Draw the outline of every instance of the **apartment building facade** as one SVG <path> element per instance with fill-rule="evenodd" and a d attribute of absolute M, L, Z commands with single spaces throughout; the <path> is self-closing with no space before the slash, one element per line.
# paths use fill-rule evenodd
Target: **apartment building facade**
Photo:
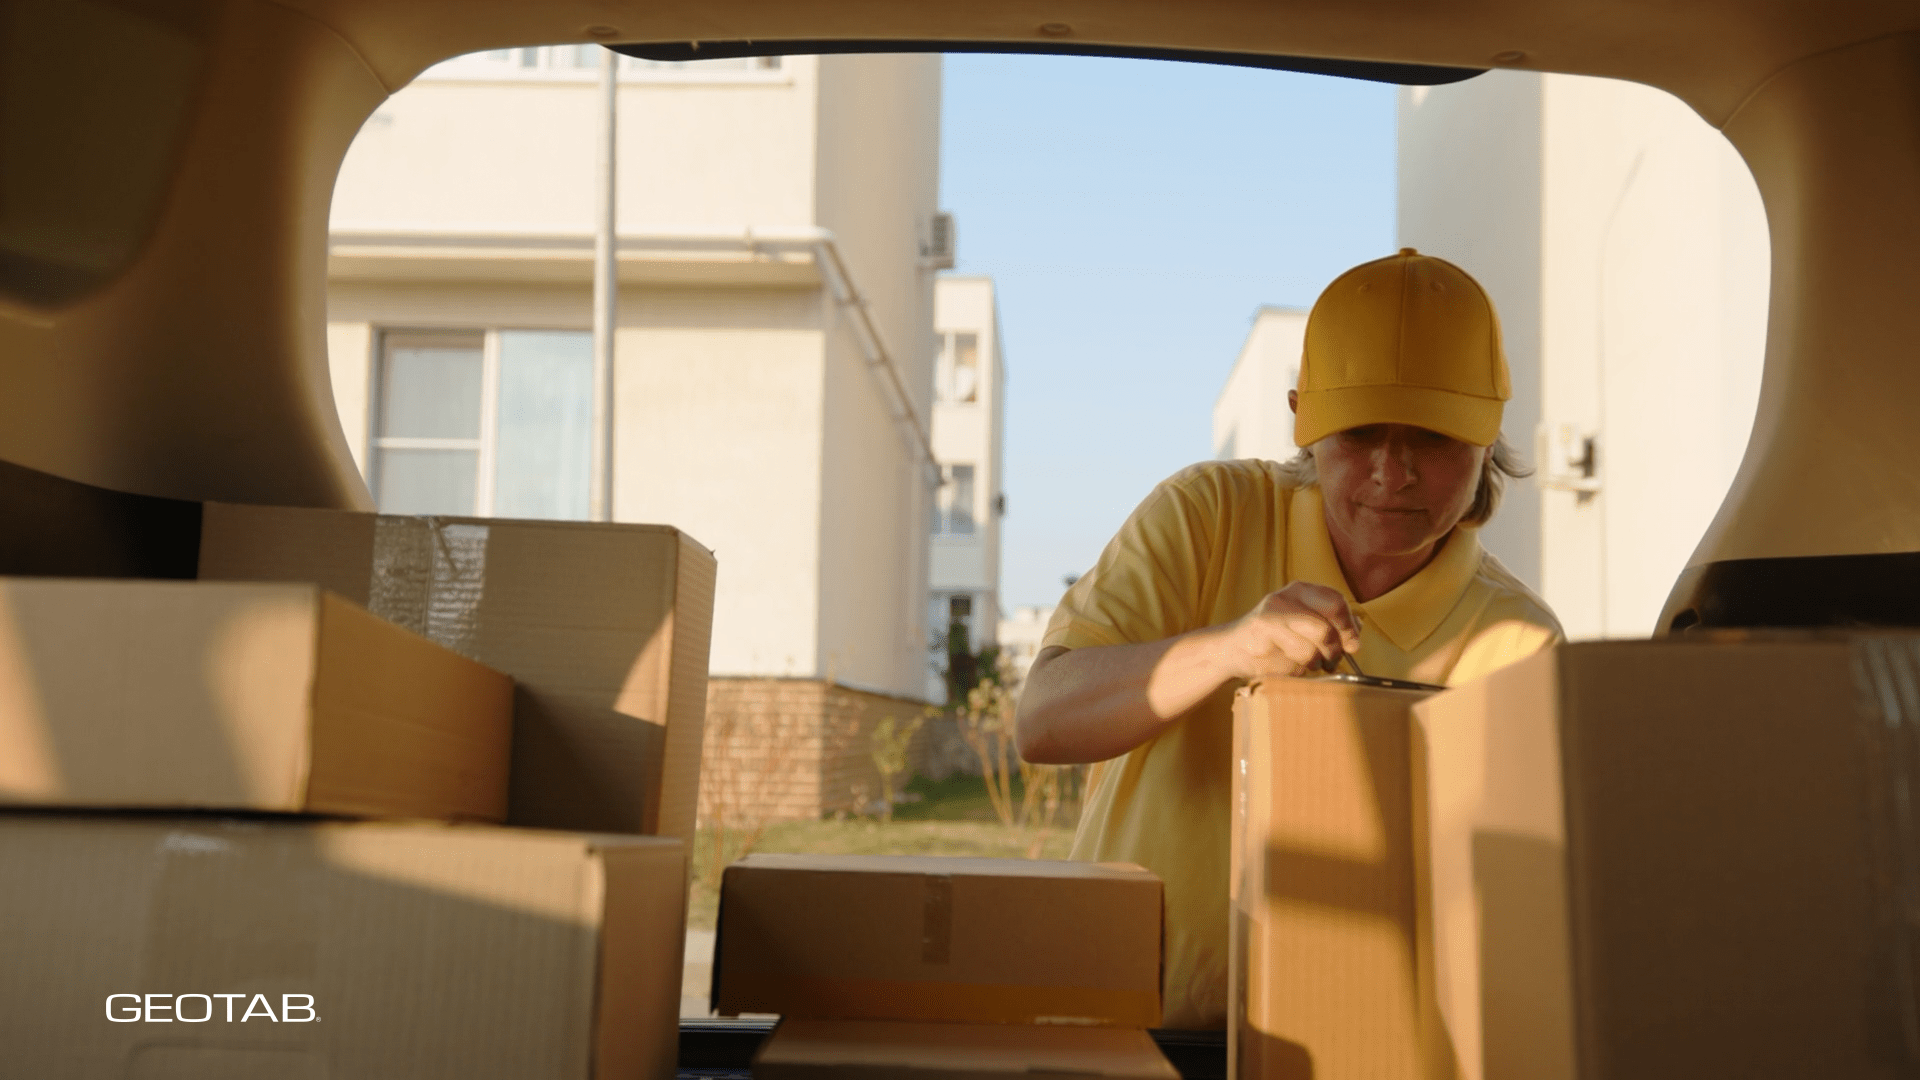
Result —
<path fill-rule="evenodd" d="M 614 350 L 611 510 L 615 521 L 671 523 L 716 550 L 720 564 L 711 655 L 709 766 L 760 770 L 736 789 L 779 816 L 810 816 L 846 804 L 869 766 L 862 732 L 882 715 L 916 713 L 925 703 L 926 524 L 937 486 L 930 448 L 935 274 L 942 266 L 937 191 L 940 62 L 937 56 L 841 56 L 660 64 L 625 59 L 619 67 L 617 184 L 619 300 Z M 333 199 L 328 328 L 333 387 L 349 442 L 382 510 L 558 518 L 585 517 L 592 405 L 592 229 L 597 201 L 598 48 L 568 46 L 481 53 L 434 67 L 378 109 L 348 154 Z"/>
<path fill-rule="evenodd" d="M 950 649 L 961 640 L 954 628 L 963 630 L 967 651 L 976 653 L 996 641 L 1000 615 L 1001 520 L 1007 507 L 1002 487 L 1006 372 L 993 281 L 985 276 L 944 275 L 937 285 L 935 326 L 938 347 L 933 412 L 933 441 L 944 476 L 930 515 L 930 578 L 927 608 L 927 634 L 931 652 L 926 693 L 938 702 L 947 694 L 942 672 Z"/>

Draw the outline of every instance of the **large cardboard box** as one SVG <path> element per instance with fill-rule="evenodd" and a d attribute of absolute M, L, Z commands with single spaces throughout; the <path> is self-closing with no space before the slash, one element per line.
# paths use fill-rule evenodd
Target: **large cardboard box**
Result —
<path fill-rule="evenodd" d="M 724 1015 L 767 1013 L 805 1019 L 1154 1026 L 1161 1016 L 1162 885 L 1157 877 L 1134 865 L 1020 860 L 891 856 L 819 856 L 755 854 L 728 866 L 723 876 L 714 972 L 714 1010 Z"/>
<path fill-rule="evenodd" d="M 200 575 L 203 579 L 316 581 L 388 619 L 513 676 L 516 683 L 509 822 L 525 826 L 677 836 L 691 844 L 697 807 L 715 569 L 713 554 L 676 529 L 662 526 L 402 516 L 208 503 L 203 523 Z"/>
<path fill-rule="evenodd" d="M 816 1021 L 786 1019 L 762 1045 L 752 1064 L 756 1080 L 990 1080 L 1034 1075 L 1109 1078 L 1116 1080 L 1178 1080 L 1179 1076 L 1146 1031 L 1140 1029 L 980 1024 L 943 1024 L 876 1021 Z"/>
<path fill-rule="evenodd" d="M 0 819 L 0 1076 L 87 1080 L 631 1080 L 674 1075 L 683 919 L 684 848 L 677 840 L 422 824 L 277 822 L 14 813 Z"/>
<path fill-rule="evenodd" d="M 1436 1077 L 1610 1080 L 1747 1076 L 1896 1077 L 1920 1068 L 1920 728 L 1920 645 L 1911 637 L 1775 635 L 1732 640 L 1591 643 L 1561 647 L 1429 700 L 1416 709 L 1426 748 L 1420 792 L 1430 851 Z"/>
<path fill-rule="evenodd" d="M 1241 1078 L 1415 1080 L 1423 1075 L 1418 984 L 1413 827 L 1410 791 L 1411 706 L 1426 694 L 1328 679 L 1279 679 L 1242 689 L 1235 698 L 1231 886 L 1229 1055 L 1232 1075 Z"/>
<path fill-rule="evenodd" d="M 195 808 L 500 821 L 506 809 L 512 687 L 510 679 L 310 585 L 0 578 L 0 804 L 110 808 Z"/>

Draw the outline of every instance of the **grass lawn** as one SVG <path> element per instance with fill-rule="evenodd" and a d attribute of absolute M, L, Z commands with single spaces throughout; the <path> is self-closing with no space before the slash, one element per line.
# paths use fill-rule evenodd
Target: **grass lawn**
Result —
<path fill-rule="evenodd" d="M 908 785 L 908 793 L 921 795 L 920 801 L 899 805 L 890 824 L 867 818 L 788 822 L 769 825 L 754 851 L 770 853 L 853 854 L 911 854 L 1064 859 L 1071 844 L 1076 807 L 1065 808 L 1052 828 L 1044 832 L 1005 828 L 997 821 L 981 778 L 962 776 L 938 783 L 917 779 Z M 717 910 L 717 893 L 708 883 L 718 878 L 710 869 L 715 856 L 711 833 L 703 828 L 695 845 L 693 890 L 688 925 L 690 929 L 713 929 Z M 741 853 L 728 851 L 728 862 Z"/>

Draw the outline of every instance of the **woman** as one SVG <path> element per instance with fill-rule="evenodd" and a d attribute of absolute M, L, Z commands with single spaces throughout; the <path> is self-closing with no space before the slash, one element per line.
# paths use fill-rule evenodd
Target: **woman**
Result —
<path fill-rule="evenodd" d="M 1027 680 L 1018 715 L 1018 748 L 1031 761 L 1054 763 L 1096 762 L 1072 858 L 1136 862 L 1158 873 L 1166 883 L 1165 1025 L 1184 1029 L 1225 1026 L 1231 696 L 1243 682 L 1330 670 L 1348 654 L 1369 674 L 1444 684 L 1470 680 L 1556 643 L 1562 632 L 1547 606 L 1480 547 L 1477 531 L 1496 511 L 1504 479 L 1524 474 L 1499 432 L 1510 384 L 1494 307 L 1479 283 L 1447 261 L 1407 250 L 1352 269 L 1330 284 L 1309 314 L 1298 389 L 1289 393 L 1300 454 L 1290 462 L 1208 462 L 1188 468 L 1156 487 L 1060 604 Z"/>

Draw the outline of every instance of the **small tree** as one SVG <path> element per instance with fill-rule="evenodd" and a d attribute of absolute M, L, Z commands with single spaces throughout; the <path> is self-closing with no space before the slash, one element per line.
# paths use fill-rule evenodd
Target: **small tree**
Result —
<path fill-rule="evenodd" d="M 877 721 L 871 735 L 872 748 L 871 755 L 881 781 L 881 813 L 883 821 L 890 822 L 896 799 L 896 779 L 906 773 L 909 765 L 909 753 L 912 741 L 925 722 L 925 716 L 903 718 L 888 714 Z"/>
<path fill-rule="evenodd" d="M 980 762 L 983 779 L 994 813 L 1004 827 L 1037 831 L 1028 849 L 1028 857 L 1037 857 L 1064 804 L 1077 796 L 1084 767 L 1037 764 L 1020 757 L 1014 741 L 1020 680 L 1007 657 L 982 651 L 981 677 L 969 691 L 956 714 L 961 734 Z M 1020 782 L 1017 804 L 1012 781 L 1017 774 Z"/>
<path fill-rule="evenodd" d="M 990 678 L 977 682 L 966 694 L 956 716 L 962 737 L 978 758 L 990 803 L 1002 825 L 1011 828 L 1016 825 L 1011 779 L 1017 754 L 1013 746 L 1014 720 L 1018 697 L 998 679 Z M 996 670 L 997 675 L 1005 665 L 1001 663 Z"/>

